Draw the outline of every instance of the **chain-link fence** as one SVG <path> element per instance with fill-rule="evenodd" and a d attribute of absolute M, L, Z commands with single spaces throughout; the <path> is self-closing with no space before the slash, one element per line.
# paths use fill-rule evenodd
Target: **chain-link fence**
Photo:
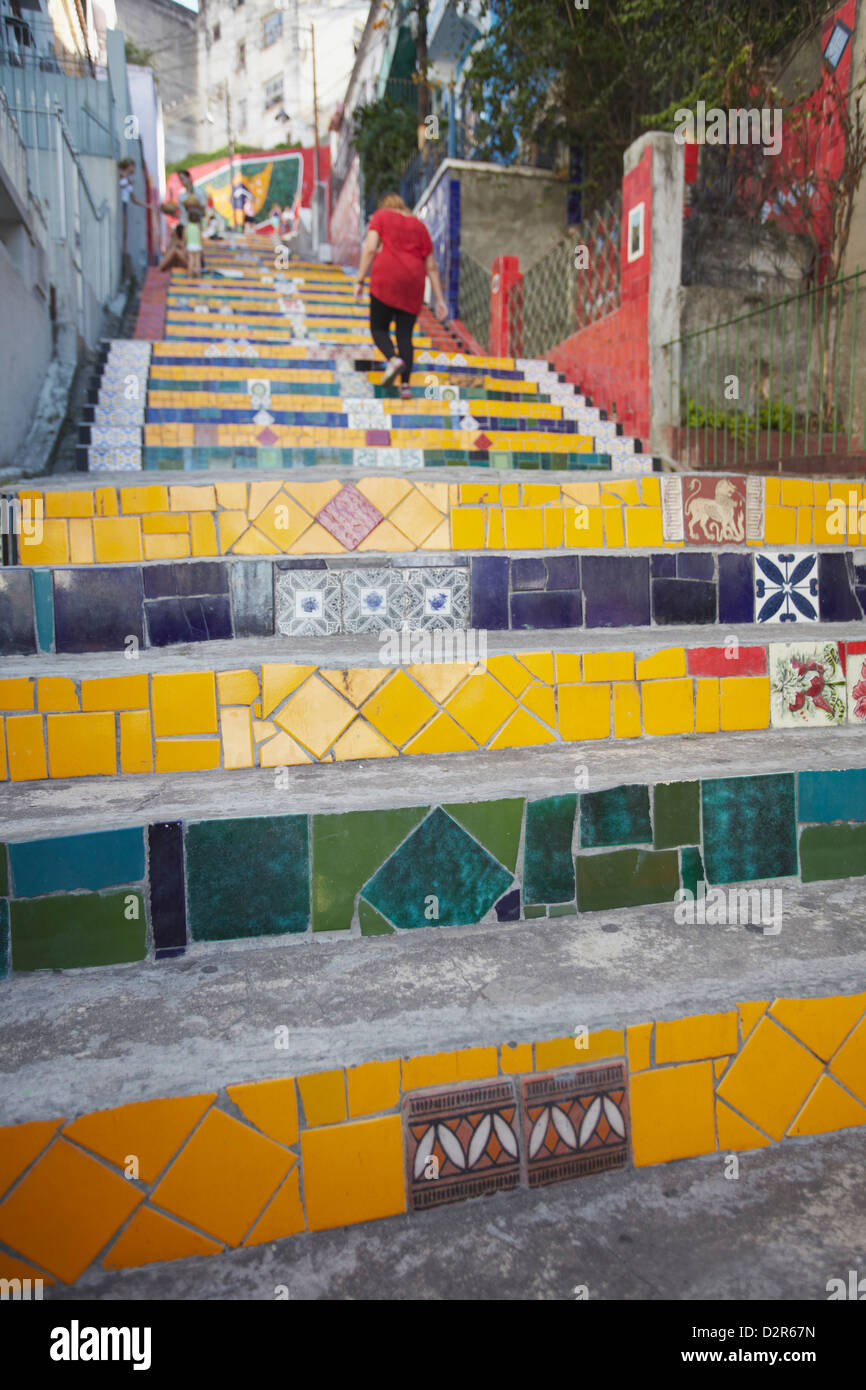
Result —
<path fill-rule="evenodd" d="M 522 283 L 512 287 L 508 305 L 510 340 L 514 353 L 527 357 L 539 357 L 578 331 L 615 310 L 620 304 L 620 264 L 621 194 L 617 196 L 583 222 L 570 239 L 560 242 L 523 274 Z"/>
<path fill-rule="evenodd" d="M 489 272 L 465 252 L 461 250 L 460 255 L 459 303 L 461 321 L 486 352 L 489 347 L 491 282 Z"/>

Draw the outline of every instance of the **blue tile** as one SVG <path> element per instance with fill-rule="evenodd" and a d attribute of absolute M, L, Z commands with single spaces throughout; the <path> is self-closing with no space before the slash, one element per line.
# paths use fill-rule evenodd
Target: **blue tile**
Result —
<path fill-rule="evenodd" d="M 655 579 L 652 583 L 652 611 L 654 621 L 658 624 L 713 624 L 716 620 L 716 587 L 714 583 L 688 579 Z"/>
<path fill-rule="evenodd" d="M 710 581 L 714 579 L 714 558 L 712 554 L 682 552 L 676 556 L 678 578 Z"/>
<path fill-rule="evenodd" d="M 586 627 L 648 626 L 650 622 L 650 600 L 649 557 L 585 556 L 581 558 Z"/>
<path fill-rule="evenodd" d="M 226 562 L 212 561 L 178 564 L 151 565 L 144 568 L 144 596 L 149 599 L 179 596 L 228 594 L 229 588 L 228 566 Z"/>
<path fill-rule="evenodd" d="M 9 903 L 4 899 L 0 899 L 0 980 L 8 977 L 10 966 L 10 922 Z"/>
<path fill-rule="evenodd" d="M 154 823 L 148 826 L 148 842 L 150 914 L 154 945 L 157 959 L 179 953 L 187 941 L 183 844 L 182 826 L 180 822 Z"/>
<path fill-rule="evenodd" d="M 526 593 L 511 594 L 511 624 L 513 629 L 519 630 L 572 628 L 582 626 L 582 606 L 580 591 L 569 590 L 560 592 Z"/>
<path fill-rule="evenodd" d="M 581 585 L 580 568 L 580 558 L 576 556 L 564 556 L 562 557 L 550 557 L 545 560 L 548 575 L 547 588 L 553 591 L 579 589 Z"/>
<path fill-rule="evenodd" d="M 36 653 L 36 640 L 31 570 L 25 569 L 0 569 L 0 655 L 30 655 Z"/>
<path fill-rule="evenodd" d="M 508 572 L 509 562 L 507 557 L 486 556 L 471 558 L 470 567 L 471 626 L 477 630 L 507 630 L 509 626 L 508 595 Z"/>
<path fill-rule="evenodd" d="M 230 639 L 233 635 L 229 597 L 217 595 L 200 597 L 174 597 L 155 600 L 145 605 L 150 645 L 156 647 L 213 640 Z"/>
<path fill-rule="evenodd" d="M 653 578 L 674 578 L 676 574 L 676 556 L 673 554 L 655 554 L 651 556 L 651 572 Z"/>
<path fill-rule="evenodd" d="M 511 586 L 513 591 L 544 590 L 546 582 L 545 560 L 539 558 L 516 558 L 511 561 Z"/>
<path fill-rule="evenodd" d="M 49 652 L 53 650 L 55 633 L 54 596 L 51 571 L 47 569 L 33 569 L 33 588 L 36 622 L 36 632 L 39 651 Z"/>
<path fill-rule="evenodd" d="M 798 804 L 797 817 L 799 822 L 830 823 L 837 821 L 866 822 L 866 769 L 850 769 L 852 770 L 800 772 L 798 782 Z"/>
<path fill-rule="evenodd" d="M 863 620 L 860 605 L 853 591 L 855 575 L 849 556 L 844 553 L 836 554 L 821 553 L 818 557 L 818 596 L 820 621 L 841 622 Z"/>
<path fill-rule="evenodd" d="M 754 623 L 753 557 L 749 554 L 723 553 L 718 556 L 719 571 L 718 590 L 718 619 L 720 624 Z"/>
<path fill-rule="evenodd" d="M 79 653 L 93 651 L 116 651 L 121 653 L 128 649 L 128 638 L 133 637 L 143 645 L 142 582 L 140 567 L 120 567 L 54 571 L 54 602 L 56 649 L 58 653 Z"/>
<path fill-rule="evenodd" d="M 141 881 L 145 876 L 144 833 L 141 827 L 9 844 L 12 891 L 14 898 L 27 898 L 76 889 L 98 890 L 103 888 Z"/>

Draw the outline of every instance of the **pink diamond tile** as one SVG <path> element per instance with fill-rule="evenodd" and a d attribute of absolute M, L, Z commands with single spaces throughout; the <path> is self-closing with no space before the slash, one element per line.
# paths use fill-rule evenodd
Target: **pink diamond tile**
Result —
<path fill-rule="evenodd" d="M 278 439 L 278 435 L 267 427 L 258 433 L 256 437 L 259 443 L 265 446 L 271 445 Z"/>
<path fill-rule="evenodd" d="M 316 519 L 346 550 L 354 550 L 383 518 L 383 514 L 351 484 L 347 484 L 318 513 Z"/>

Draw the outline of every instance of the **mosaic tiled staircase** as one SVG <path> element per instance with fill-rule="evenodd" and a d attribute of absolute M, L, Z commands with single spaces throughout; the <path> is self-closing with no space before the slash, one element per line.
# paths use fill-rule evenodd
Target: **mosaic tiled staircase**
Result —
<path fill-rule="evenodd" d="M 75 1055 L 45 1095 L 6 1089 L 0 1115 L 0 1275 L 73 1283 L 88 1272 L 202 1255 L 476 1196 L 692 1157 L 760 1149 L 866 1123 L 866 1000 L 856 944 L 840 933 L 835 961 L 804 979 L 802 939 L 790 944 L 785 903 L 824 887 L 843 894 L 866 873 L 866 566 L 857 523 L 859 484 L 649 475 L 651 459 L 614 454 L 611 429 L 536 363 L 420 363 L 413 402 L 378 400 L 375 365 L 341 271 L 292 264 L 287 287 L 254 249 L 208 253 L 209 277 L 199 285 L 173 280 L 163 342 L 110 345 L 81 446 L 89 472 L 16 494 L 40 535 L 10 534 L 0 577 L 0 774 L 0 966 L 11 1053 L 36 1000 L 53 1012 L 53 970 L 94 1036 L 141 991 L 176 992 L 196 966 L 228 970 L 236 952 L 268 952 L 267 989 L 279 989 L 284 1039 L 235 1056 L 236 1012 L 227 1011 L 219 1046 L 190 1055 L 187 1083 L 160 1057 L 109 1079 L 75 1029 Z M 442 1013 L 434 1045 L 408 1045 L 418 1020 L 385 1005 L 438 926 L 450 968 L 471 969 L 484 941 L 511 953 L 510 1002 L 496 1017 Z M 732 890 L 747 917 L 722 971 L 646 1012 L 635 983 L 600 961 L 590 933 L 619 929 L 627 942 L 653 912 L 639 982 L 659 985 Z M 302 1003 L 305 959 L 340 956 L 345 976 L 321 1007 L 329 1028 L 306 1053 L 291 1037 Z M 570 942 L 568 1000 L 551 1014 L 534 1001 L 535 953 Z M 476 431 L 442 434 L 445 400 L 424 416 L 443 376 L 471 391 Z M 384 983 L 348 1041 L 335 1001 L 368 975 L 374 952 Z M 741 987 L 757 940 L 774 955 L 761 989 Z M 270 997 L 251 967 L 242 987 L 250 1009 Z M 673 901 L 686 888 L 698 917 L 684 927 Z M 106 476 L 107 469 L 163 469 L 147 480 Z M 522 467 L 551 469 L 544 483 L 526 480 Z M 280 418 L 290 395 L 305 419 Z M 414 412 L 418 436 L 393 425 Z M 522 433 L 494 429 L 510 415 Z"/>

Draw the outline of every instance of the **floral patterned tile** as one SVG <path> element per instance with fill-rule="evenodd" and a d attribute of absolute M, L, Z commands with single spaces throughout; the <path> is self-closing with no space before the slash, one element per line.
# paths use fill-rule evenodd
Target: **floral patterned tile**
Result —
<path fill-rule="evenodd" d="M 866 642 L 846 642 L 847 667 L 848 719 L 851 724 L 866 724 Z"/>
<path fill-rule="evenodd" d="M 403 614 L 403 581 L 399 571 L 390 568 L 367 568 L 355 571 L 348 570 L 342 571 L 343 615 L 343 624 L 345 632 L 376 632 L 388 629 L 401 630 Z"/>
<path fill-rule="evenodd" d="M 405 573 L 404 623 L 408 630 L 459 629 L 467 627 L 469 602 L 468 570 L 461 567 L 408 569 Z"/>
<path fill-rule="evenodd" d="M 341 631 L 341 599 L 339 574 L 326 570 L 276 570 L 275 575 L 276 617 L 277 631 L 288 636 L 308 636 L 333 634 Z"/>
<path fill-rule="evenodd" d="M 520 1177 L 518 1109 L 512 1081 L 500 1080 L 484 1084 L 467 1085 L 437 1094 L 409 1095 L 403 1106 L 406 1157 L 410 1209 L 421 1210 L 469 1197 L 517 1187 Z"/>
<path fill-rule="evenodd" d="M 774 728 L 837 725 L 845 722 L 847 703 L 846 678 L 837 642 L 819 644 L 769 644 L 769 662 L 771 689 L 771 723 Z"/>
<path fill-rule="evenodd" d="M 819 621 L 818 559 L 817 553 L 797 552 L 768 552 L 754 554 L 755 613 L 757 622 L 791 623 Z"/>
<path fill-rule="evenodd" d="M 522 1106 L 528 1182 L 531 1188 L 625 1166 L 628 1152 L 628 1110 L 625 1071 L 622 1062 L 583 1068 L 572 1072 L 522 1078 Z"/>

